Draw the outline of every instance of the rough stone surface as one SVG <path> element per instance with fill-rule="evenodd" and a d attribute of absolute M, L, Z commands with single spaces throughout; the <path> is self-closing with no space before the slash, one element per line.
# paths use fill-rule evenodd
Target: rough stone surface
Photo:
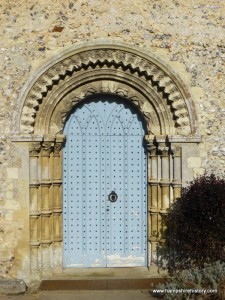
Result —
<path fill-rule="evenodd" d="M 197 119 L 198 132 L 202 137 L 202 142 L 198 146 L 198 154 L 191 155 L 197 159 L 197 163 L 191 174 L 196 175 L 205 171 L 214 172 L 221 177 L 225 177 L 225 0 L 198 0 L 194 1 L 178 0 L 113 0 L 89 0 L 65 1 L 57 0 L 50 2 L 43 0 L 21 0 L 15 1 L 1 0 L 0 5 L 1 32 L 0 47 L 0 160 L 0 276 L 22 278 L 29 283 L 29 235 L 27 218 L 29 205 L 27 195 L 27 173 L 22 173 L 22 165 L 26 164 L 23 154 L 28 150 L 22 147 L 19 151 L 10 138 L 17 128 L 18 115 L 20 111 L 19 95 L 26 84 L 43 65 L 54 55 L 58 57 L 67 50 L 72 47 L 103 42 L 118 43 L 125 43 L 131 47 L 146 51 L 158 57 L 161 62 L 172 69 L 184 82 L 188 88 L 194 102 Z M 194 166 L 194 162 L 189 162 L 187 169 Z"/>
<path fill-rule="evenodd" d="M 26 289 L 26 285 L 23 280 L 14 280 L 0 279 L 0 294 L 7 295 L 13 295 L 25 293 Z"/>

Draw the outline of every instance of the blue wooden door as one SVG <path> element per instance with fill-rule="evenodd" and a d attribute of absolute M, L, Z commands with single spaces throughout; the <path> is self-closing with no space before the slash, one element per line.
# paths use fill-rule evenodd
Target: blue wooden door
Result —
<path fill-rule="evenodd" d="M 66 124 L 64 132 L 67 138 L 63 153 L 63 219 L 64 241 L 64 267 L 114 267 L 137 266 L 146 266 L 147 250 L 147 210 L 146 191 L 147 187 L 146 168 L 146 156 L 143 141 L 144 131 L 142 122 L 133 109 L 122 103 L 118 97 L 107 95 L 99 95 L 78 108 L 70 117 Z"/>

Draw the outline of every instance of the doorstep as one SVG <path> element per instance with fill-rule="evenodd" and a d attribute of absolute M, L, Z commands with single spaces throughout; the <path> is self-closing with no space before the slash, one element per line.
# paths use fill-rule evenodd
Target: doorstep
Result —
<path fill-rule="evenodd" d="M 157 285 L 161 283 L 165 283 L 165 278 L 142 278 L 140 279 L 136 278 L 134 279 L 77 279 L 63 279 L 59 280 L 55 279 L 51 280 L 43 280 L 40 286 L 39 291 L 46 291 L 67 290 L 138 290 L 147 289 L 149 290 L 153 288 Z"/>
<path fill-rule="evenodd" d="M 144 267 L 135 267 L 131 268 L 92 268 L 70 269 L 66 269 L 63 273 L 55 275 L 54 277 L 42 280 L 38 291 L 45 291 L 68 290 L 128 290 L 151 289 L 161 283 L 165 283 L 166 279 L 158 274 L 150 272 L 148 268 Z"/>

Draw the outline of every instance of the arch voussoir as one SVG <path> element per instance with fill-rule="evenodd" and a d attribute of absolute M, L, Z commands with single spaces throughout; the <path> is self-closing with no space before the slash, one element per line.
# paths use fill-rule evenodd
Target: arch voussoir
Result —
<path fill-rule="evenodd" d="M 178 133 L 183 132 L 189 134 L 194 132 L 193 116 L 190 118 L 191 110 L 186 100 L 189 96 L 185 97 L 186 93 L 183 87 L 173 80 L 174 75 L 170 76 L 170 71 L 166 72 L 156 60 L 141 53 L 133 51 L 132 49 L 116 46 L 94 46 L 87 49 L 81 49 L 68 57 L 57 62 L 47 69 L 37 80 L 33 85 L 27 95 L 24 102 L 21 115 L 20 126 L 21 132 L 31 134 L 36 131 L 40 132 L 48 129 L 44 128 L 37 128 L 37 119 L 42 119 L 41 115 L 44 114 L 45 103 L 50 102 L 53 108 L 52 110 L 57 111 L 58 100 L 53 101 L 51 94 L 54 86 L 58 87 L 60 94 L 64 94 L 62 90 L 67 88 L 63 83 L 67 77 L 74 78 L 74 88 L 79 87 L 80 73 L 85 73 L 88 78 L 91 74 L 94 69 L 96 77 L 92 76 L 90 80 L 90 85 L 94 86 L 81 95 L 78 95 L 71 90 L 65 108 L 69 112 L 74 105 L 79 101 L 90 94 L 104 92 L 114 93 L 125 98 L 129 98 L 131 102 L 141 110 L 145 106 L 140 104 L 142 100 L 136 94 L 132 92 L 136 89 L 135 80 L 139 81 L 143 87 L 148 86 L 158 95 L 158 99 L 164 104 L 159 106 L 167 110 L 171 120 L 168 125 L 176 128 Z M 96 82 L 98 75 L 103 75 L 106 74 L 110 80 L 116 82 L 117 90 L 108 87 L 108 90 L 103 88 L 96 88 Z M 114 70 L 120 70 L 120 72 L 126 80 L 127 88 L 122 88 L 123 84 L 118 84 L 121 80 Z M 151 102 L 151 92 L 145 97 L 145 101 Z M 174 133 L 175 129 L 171 131 L 169 127 L 167 130 L 162 129 L 163 132 Z M 49 119 L 48 124 L 55 122 Z M 65 111 L 58 114 L 64 115 Z M 160 123 L 169 123 L 164 121 Z M 52 118 L 52 114 L 48 117 Z M 143 111 L 144 114 L 149 114 Z"/>

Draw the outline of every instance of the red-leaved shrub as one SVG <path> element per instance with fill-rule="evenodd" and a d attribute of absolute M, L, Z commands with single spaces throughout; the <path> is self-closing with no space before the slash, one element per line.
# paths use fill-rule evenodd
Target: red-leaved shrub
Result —
<path fill-rule="evenodd" d="M 213 174 L 209 175 L 205 174 L 193 180 L 188 187 L 182 189 L 181 197 L 177 199 L 175 203 L 170 207 L 168 215 L 165 221 L 166 229 L 165 233 L 168 267 L 170 271 L 181 269 L 189 268 L 190 266 L 203 267 L 204 263 L 211 263 L 217 261 L 225 261 L 225 180 L 218 178 Z"/>

